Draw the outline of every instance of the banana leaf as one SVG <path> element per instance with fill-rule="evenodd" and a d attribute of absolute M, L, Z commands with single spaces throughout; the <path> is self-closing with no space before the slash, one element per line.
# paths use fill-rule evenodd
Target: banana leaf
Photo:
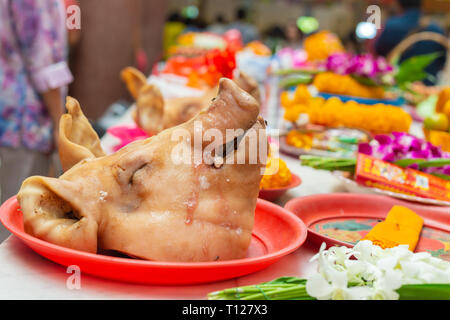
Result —
<path fill-rule="evenodd" d="M 403 61 L 400 65 L 394 77 L 397 85 L 401 88 L 406 88 L 407 84 L 426 79 L 429 75 L 425 70 L 434 60 L 441 56 L 441 53 L 436 52 L 434 53 L 426 54 L 422 55 L 414 56 Z"/>
<path fill-rule="evenodd" d="M 417 285 L 404 285 L 396 291 L 400 294 L 400 300 L 450 300 L 450 284 L 419 284 Z"/>

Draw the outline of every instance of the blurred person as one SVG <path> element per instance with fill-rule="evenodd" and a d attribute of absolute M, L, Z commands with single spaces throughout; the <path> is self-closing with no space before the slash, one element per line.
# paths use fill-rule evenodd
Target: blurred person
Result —
<path fill-rule="evenodd" d="M 141 70 L 145 69 L 143 73 L 147 75 L 151 74 L 153 66 L 163 58 L 164 25 L 167 21 L 168 5 L 168 0 L 78 0 L 82 14 L 81 25 L 82 35 L 78 44 L 73 52 L 73 59 L 70 67 L 76 80 L 70 86 L 70 95 L 76 98 L 84 107 L 83 111 L 87 118 L 94 124 L 105 116 L 114 104 L 131 99 L 128 92 L 120 79 L 120 73 L 126 66 L 133 66 Z M 100 135 L 103 130 L 99 130 Z"/>
<path fill-rule="evenodd" d="M 178 12 L 174 12 L 169 15 L 164 26 L 163 33 L 163 49 L 166 56 L 168 51 L 171 46 L 175 45 L 178 37 L 185 30 L 186 26 L 181 16 Z"/>
<path fill-rule="evenodd" d="M 283 30 L 282 26 L 276 24 L 271 26 L 266 30 L 265 30 L 263 34 L 264 38 L 264 43 L 271 49 L 272 53 L 276 52 L 280 49 L 285 46 L 286 39 L 284 30 Z"/>
<path fill-rule="evenodd" d="M 230 24 L 228 29 L 238 29 L 241 33 L 244 44 L 246 44 L 259 38 L 258 32 L 254 25 L 250 24 L 251 23 L 246 22 L 247 18 L 247 11 L 246 9 L 242 7 L 243 8 L 238 8 L 235 13 L 235 20 L 234 22 Z"/>
<path fill-rule="evenodd" d="M 218 14 L 216 17 L 215 22 L 208 27 L 207 30 L 209 32 L 221 35 L 222 34 L 223 34 L 227 31 L 227 27 L 223 14 Z"/>
<path fill-rule="evenodd" d="M 343 44 L 347 52 L 354 54 L 363 54 L 365 51 L 363 45 L 364 47 L 364 42 L 360 41 L 359 40 L 356 34 L 355 29 L 356 31 L 356 25 L 353 30 L 349 32 L 347 36 L 342 39 Z"/>
<path fill-rule="evenodd" d="M 300 30 L 295 22 L 290 22 L 292 23 L 289 23 L 285 26 L 284 31 L 286 42 L 286 46 L 294 49 L 298 49 L 302 47 L 302 34 Z"/>
<path fill-rule="evenodd" d="M 436 24 L 431 22 L 424 18 L 421 10 L 422 0 L 396 0 L 398 14 L 388 19 L 386 23 L 383 31 L 379 37 L 375 42 L 374 48 L 376 53 L 383 56 L 387 56 L 402 40 L 415 33 L 427 31 L 428 32 L 433 32 L 444 35 L 444 31 Z M 425 85 L 435 85 L 437 74 L 444 68 L 446 60 L 446 48 L 434 41 L 420 41 L 409 48 L 401 55 L 400 62 L 401 62 L 411 57 L 436 52 L 442 55 L 434 61 L 425 69 L 433 78 L 424 80 Z"/>
<path fill-rule="evenodd" d="M 57 146 L 58 128 L 59 120 L 64 111 L 65 86 L 73 80 L 66 62 L 67 44 L 66 15 L 63 0 L 0 0 L 0 163 L 0 175 L 1 203 L 17 193 L 23 180 L 31 175 L 49 175 L 51 154 Z M 0 239 L 6 236 L 5 230 L 0 230 Z"/>
<path fill-rule="evenodd" d="M 358 22 L 356 16 L 355 11 L 357 11 L 358 4 L 351 0 L 342 0 L 340 1 L 335 1 L 330 7 L 329 11 L 330 13 L 328 21 L 329 29 L 340 38 L 343 39 L 355 30 L 355 24 Z"/>
<path fill-rule="evenodd" d="M 201 32 L 205 30 L 207 26 L 207 25 L 201 18 L 197 17 L 198 18 L 192 18 L 188 17 L 184 19 L 184 24 L 185 22 L 186 27 L 183 31 L 183 33 L 194 32 Z"/>

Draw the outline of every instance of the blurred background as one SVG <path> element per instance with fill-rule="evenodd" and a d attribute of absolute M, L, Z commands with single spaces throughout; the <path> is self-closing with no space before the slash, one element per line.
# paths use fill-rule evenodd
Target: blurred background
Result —
<path fill-rule="evenodd" d="M 419 129 L 413 133 L 423 137 L 422 126 L 437 131 L 436 139 L 426 137 L 433 143 L 450 151 L 450 84 L 450 64 L 447 60 L 450 28 L 450 0 L 166 0 L 0 0 L 0 165 L 1 203 L 16 194 L 25 178 L 32 175 L 59 176 L 62 172 L 58 159 L 59 119 L 65 111 L 65 99 L 68 94 L 80 102 L 83 111 L 105 145 L 114 143 L 106 133 L 123 124 L 133 126 L 118 133 L 120 144 L 114 151 L 135 139 L 141 139 L 156 133 L 142 126 L 138 119 L 132 119 L 133 107 L 137 106 L 139 87 L 146 83 L 156 83 L 165 99 L 206 96 L 216 87 L 221 76 L 237 80 L 235 71 L 243 71 L 256 81 L 255 94 L 260 97 L 261 111 L 270 129 L 291 130 L 294 144 L 302 143 L 294 131 L 304 123 L 304 115 L 308 115 L 310 125 L 341 126 L 365 130 L 374 133 L 409 132 L 413 118 Z M 316 103 L 326 100 L 332 108 L 314 119 Z M 130 66 L 134 70 L 125 80 L 121 71 Z M 367 114 L 366 103 L 379 105 Z M 396 108 L 385 110 L 380 104 Z M 0 240 L 8 233 L 0 231 Z M 343 116 L 342 110 L 346 110 L 349 116 Z M 339 114 L 342 121 L 336 124 Z M 391 122 L 385 120 L 392 115 Z"/>
<path fill-rule="evenodd" d="M 358 38 L 356 34 L 356 26 L 370 15 L 366 12 L 369 5 L 378 4 L 381 9 L 381 24 L 399 11 L 398 4 L 396 0 L 374 1 L 348 0 L 331 1 L 326 0 L 230 0 L 225 3 L 220 0 L 94 0 L 78 0 L 82 15 L 82 26 L 79 41 L 72 46 L 70 64 L 75 80 L 70 87 L 69 94 L 78 98 L 88 117 L 97 120 L 114 101 L 131 99 L 118 76 L 123 67 L 136 64 L 138 48 L 145 53 L 144 73 L 148 74 L 154 64 L 164 56 L 164 49 L 174 42 L 178 34 L 191 31 L 210 31 L 219 33 L 237 27 L 244 32 L 244 41 L 262 40 L 273 49 L 283 46 L 300 47 L 305 34 L 298 26 L 298 18 L 311 16 L 313 20 L 303 19 L 304 31 L 312 27 L 313 31 L 320 30 L 328 30 L 338 35 L 347 50 L 360 51 L 371 45 L 371 41 Z M 448 36 L 450 28 L 450 1 L 423 0 L 423 12 L 441 26 Z"/>

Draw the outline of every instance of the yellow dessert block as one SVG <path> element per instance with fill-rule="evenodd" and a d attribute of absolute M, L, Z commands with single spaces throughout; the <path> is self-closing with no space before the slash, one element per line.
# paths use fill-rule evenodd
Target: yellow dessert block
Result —
<path fill-rule="evenodd" d="M 409 250 L 414 251 L 420 236 L 423 225 L 423 219 L 413 211 L 410 209 L 396 204 L 390 211 L 383 222 L 378 223 L 362 240 L 371 240 L 374 244 L 384 248 L 391 248 L 400 245 L 409 245 Z"/>

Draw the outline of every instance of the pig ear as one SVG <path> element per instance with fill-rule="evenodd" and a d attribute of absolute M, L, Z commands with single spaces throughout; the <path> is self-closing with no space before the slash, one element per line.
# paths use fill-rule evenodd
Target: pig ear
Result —
<path fill-rule="evenodd" d="M 101 147 L 100 140 L 97 134 L 93 129 L 88 120 L 82 112 L 78 101 L 70 97 L 67 97 L 66 106 L 68 113 L 63 115 L 60 120 L 59 127 L 59 142 L 58 146 L 61 163 L 64 171 L 66 171 L 79 162 L 86 159 L 105 156 L 105 154 Z"/>
<path fill-rule="evenodd" d="M 85 214 L 91 211 L 83 208 L 83 202 L 79 200 L 79 192 L 71 186 L 71 182 L 59 179 L 34 176 L 25 180 L 17 196 L 23 214 L 24 226 L 25 232 L 45 241 L 73 249 L 96 253 L 97 249 L 97 237 L 98 225 L 92 216 Z"/>
<path fill-rule="evenodd" d="M 163 120 L 164 114 L 164 109 L 165 103 L 162 94 L 158 88 L 158 87 L 152 84 L 145 84 L 140 91 L 138 99 L 136 103 L 136 107 L 135 120 L 139 127 L 146 131 L 149 135 L 153 135 L 158 133 L 164 129 L 164 124 Z"/>
<path fill-rule="evenodd" d="M 239 70 L 234 80 L 239 87 L 251 95 L 260 103 L 261 99 L 258 82 L 250 76 L 244 72 L 240 70 Z"/>
<path fill-rule="evenodd" d="M 138 99 L 140 91 L 147 82 L 147 80 L 144 74 L 138 70 L 132 67 L 127 67 L 121 71 L 121 78 L 127 86 L 128 90 L 133 98 L 136 100 Z"/>

